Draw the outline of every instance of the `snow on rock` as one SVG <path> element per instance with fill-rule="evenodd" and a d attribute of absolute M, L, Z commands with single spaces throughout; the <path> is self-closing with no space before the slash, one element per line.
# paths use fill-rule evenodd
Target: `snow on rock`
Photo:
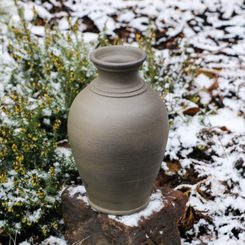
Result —
<path fill-rule="evenodd" d="M 121 216 L 109 215 L 109 218 L 116 220 L 125 224 L 125 225 L 132 226 L 137 226 L 138 222 L 144 217 L 144 218 L 148 217 L 154 213 L 160 211 L 164 205 L 164 197 L 163 197 L 161 192 L 157 191 L 150 196 L 150 198 L 148 206 L 144 209 L 134 214 Z M 86 195 L 86 191 L 85 187 L 83 185 L 79 186 L 73 187 L 68 187 L 68 191 L 71 198 L 73 198 L 75 195 L 77 199 L 81 199 L 82 200 L 87 204 L 88 204 L 88 199 Z"/>
<path fill-rule="evenodd" d="M 113 215 L 109 215 L 109 218 L 113 219 L 124 224 L 128 226 L 137 226 L 139 222 L 142 218 L 146 218 L 150 216 L 155 212 L 157 212 L 161 210 L 164 206 L 164 198 L 162 195 L 161 191 L 157 191 L 150 196 L 150 200 L 148 206 L 144 209 L 136 213 L 130 215 L 118 216 Z"/>
<path fill-rule="evenodd" d="M 83 200 L 86 204 L 90 204 L 88 203 L 88 199 L 86 195 L 86 191 L 85 187 L 81 185 L 82 186 L 70 187 L 69 186 L 68 191 L 71 198 L 73 198 L 76 194 L 76 198 L 79 199 Z"/>
<path fill-rule="evenodd" d="M 70 187 L 68 188 L 70 196 L 73 197 L 74 197 L 74 195 L 78 193 L 82 195 L 86 192 L 86 190 L 84 186 L 78 186 L 74 187 Z"/>

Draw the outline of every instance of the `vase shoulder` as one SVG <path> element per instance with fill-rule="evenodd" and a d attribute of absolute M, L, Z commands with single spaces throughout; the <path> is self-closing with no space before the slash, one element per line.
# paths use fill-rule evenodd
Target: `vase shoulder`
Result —
<path fill-rule="evenodd" d="M 104 85 L 104 86 L 100 84 L 101 83 L 95 80 L 88 86 L 89 88 L 92 92 L 102 96 L 111 97 L 129 97 L 136 96 L 147 91 L 147 85 L 142 81 L 138 83 L 134 84 L 133 83 L 127 86 L 120 87 L 120 86 L 115 87 L 117 86 L 112 87 Z"/>

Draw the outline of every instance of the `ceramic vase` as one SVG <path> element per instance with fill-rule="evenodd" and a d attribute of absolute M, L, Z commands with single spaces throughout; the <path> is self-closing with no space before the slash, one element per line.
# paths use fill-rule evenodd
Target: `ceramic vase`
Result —
<path fill-rule="evenodd" d="M 157 93 L 152 90 L 141 78 L 138 70 L 146 58 L 146 53 L 141 49 L 129 46 L 110 46 L 97 49 L 91 53 L 90 58 L 97 69 L 97 77 L 84 89 L 75 98 L 70 109 L 68 121 L 68 135 L 75 161 L 81 177 L 86 189 L 90 205 L 98 211 L 111 214 L 122 215 L 133 213 L 146 207 L 163 158 L 168 136 L 168 116 L 163 102 Z"/>

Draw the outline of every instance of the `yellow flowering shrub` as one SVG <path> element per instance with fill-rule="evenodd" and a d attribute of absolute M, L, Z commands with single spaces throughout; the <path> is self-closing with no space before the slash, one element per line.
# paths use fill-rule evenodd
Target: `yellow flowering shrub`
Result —
<path fill-rule="evenodd" d="M 71 157 L 69 149 L 59 147 L 59 140 L 67 139 L 66 124 L 68 110 L 75 96 L 85 85 L 93 79 L 96 70 L 88 61 L 89 48 L 85 46 L 80 35 L 73 28 L 70 33 L 63 34 L 57 30 L 52 30 L 47 26 L 46 31 L 46 36 L 42 39 L 33 36 L 27 27 L 27 23 L 22 18 L 22 27 L 10 27 L 10 37 L 8 41 L 8 53 L 12 60 L 11 72 L 6 90 L 0 97 L 0 217 L 0 231 L 8 236 L 17 235 L 18 242 L 31 238 L 34 243 L 38 244 L 49 235 L 58 235 L 62 232 L 63 222 L 60 210 L 60 194 L 65 185 L 73 183 L 80 183 L 77 170 Z M 68 155 L 63 153 L 61 149 L 68 151 Z M 0 68 L 0 74 L 4 72 Z"/>
<path fill-rule="evenodd" d="M 0 175 L 0 227 L 7 234 L 18 234 L 19 239 L 25 238 L 31 236 L 38 237 L 38 239 L 44 238 L 50 234 L 58 234 L 62 228 L 62 217 L 59 210 L 60 204 L 60 191 L 66 183 L 68 184 L 77 179 L 78 175 L 77 171 L 72 160 L 64 156 L 57 151 L 58 132 L 61 125 L 60 119 L 54 119 L 50 129 L 47 129 L 43 123 L 42 119 L 43 111 L 47 109 L 49 105 L 44 95 L 36 100 L 32 98 L 25 97 L 15 92 L 10 92 L 1 99 L 0 108 Z M 44 224 L 46 228 L 43 228 Z"/>

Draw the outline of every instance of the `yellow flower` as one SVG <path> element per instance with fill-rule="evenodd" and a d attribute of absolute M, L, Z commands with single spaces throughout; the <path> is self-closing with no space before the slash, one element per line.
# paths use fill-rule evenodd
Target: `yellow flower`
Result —
<path fill-rule="evenodd" d="M 20 206 L 18 207 L 23 206 L 23 203 L 19 201 L 15 203 L 15 206 Z"/>
<path fill-rule="evenodd" d="M 13 101 L 17 101 L 18 98 L 16 94 L 13 94 L 10 96 Z"/>
<path fill-rule="evenodd" d="M 42 199 L 45 197 L 45 192 L 43 190 L 39 189 L 37 192 L 39 198 Z"/>
<path fill-rule="evenodd" d="M 61 125 L 61 121 L 58 119 L 56 119 L 53 125 L 53 130 L 57 130 L 60 126 Z"/>
<path fill-rule="evenodd" d="M 18 155 L 16 156 L 16 160 L 18 163 L 22 163 L 24 159 L 24 156 L 22 155 Z"/>
<path fill-rule="evenodd" d="M 41 230 L 42 230 L 43 235 L 46 236 L 48 232 L 48 228 L 47 225 L 43 225 L 45 226 L 42 226 Z"/>
<path fill-rule="evenodd" d="M 12 144 L 12 148 L 13 152 L 17 152 L 17 145 L 16 144 Z"/>
<path fill-rule="evenodd" d="M 19 105 L 15 105 L 14 109 L 16 113 L 20 113 L 22 110 L 22 109 Z"/>
<path fill-rule="evenodd" d="M 32 137 L 33 142 L 34 141 L 37 141 L 37 137 L 33 136 L 35 137 Z"/>
<path fill-rule="evenodd" d="M 51 98 L 46 92 L 44 95 L 44 99 L 47 104 L 50 105 L 51 103 Z"/>
<path fill-rule="evenodd" d="M 36 145 L 34 144 L 30 144 L 30 149 L 32 149 L 36 148 Z"/>
<path fill-rule="evenodd" d="M 25 217 L 24 216 L 21 220 L 21 222 L 25 224 L 26 222 L 27 224 L 27 218 Z"/>
<path fill-rule="evenodd" d="M 33 175 L 32 178 L 32 183 L 33 187 L 36 187 L 38 184 L 38 177 L 35 175 Z"/>
<path fill-rule="evenodd" d="M 0 158 L 3 159 L 4 159 L 7 154 L 7 149 L 5 148 L 1 150 L 0 153 Z M 0 142 L 3 143 L 4 143 L 1 139 L 0 137 Z"/>
<path fill-rule="evenodd" d="M 2 172 L 1 174 L 0 172 L 0 183 L 6 183 L 8 180 L 6 172 Z"/>
<path fill-rule="evenodd" d="M 26 172 L 22 163 L 18 161 L 15 161 L 13 165 L 14 170 L 17 170 L 15 171 L 22 175 L 26 174 L 24 173 Z"/>
<path fill-rule="evenodd" d="M 142 37 L 140 33 L 136 33 L 135 38 L 138 43 L 141 43 L 142 41 Z"/>
<path fill-rule="evenodd" d="M 58 229 L 58 225 L 57 222 L 53 221 L 51 224 L 52 227 L 57 230 Z"/>
<path fill-rule="evenodd" d="M 26 131 L 26 129 L 25 128 L 21 128 L 19 129 L 21 133 L 22 132 L 25 133 Z"/>
<path fill-rule="evenodd" d="M 53 177 L 55 175 L 55 171 L 54 167 L 50 167 L 49 172 L 49 174 Z"/>

